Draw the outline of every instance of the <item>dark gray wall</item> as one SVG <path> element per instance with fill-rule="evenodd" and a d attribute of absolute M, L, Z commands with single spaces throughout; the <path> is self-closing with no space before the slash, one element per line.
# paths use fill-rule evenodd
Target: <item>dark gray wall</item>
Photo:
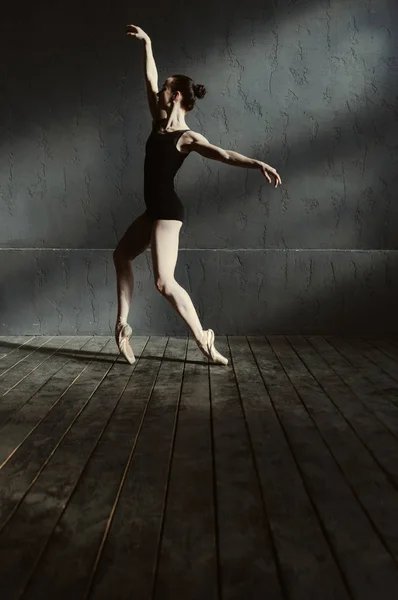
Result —
<path fill-rule="evenodd" d="M 116 312 L 116 289 L 112 252 L 129 223 L 144 210 L 143 189 L 144 145 L 152 124 L 145 93 L 142 43 L 125 35 L 126 22 L 141 25 L 151 35 L 160 81 L 175 72 L 187 73 L 209 90 L 186 121 L 215 144 L 266 161 L 279 171 L 284 184 L 276 190 L 257 171 L 234 168 L 190 154 L 177 178 L 177 187 L 187 213 L 181 233 L 176 279 L 189 291 L 206 328 L 213 327 L 219 335 L 297 332 L 397 332 L 398 248 L 397 160 L 398 118 L 398 3 L 392 0 L 334 0 L 223 2 L 128 3 L 115 0 L 104 3 L 51 1 L 21 9 L 9 6 L 2 22 L 0 164 L 1 315 L 0 334 L 112 334 Z M 151 254 L 148 250 L 135 261 L 136 284 L 130 319 L 135 334 L 187 334 L 187 327 L 153 285 Z"/>

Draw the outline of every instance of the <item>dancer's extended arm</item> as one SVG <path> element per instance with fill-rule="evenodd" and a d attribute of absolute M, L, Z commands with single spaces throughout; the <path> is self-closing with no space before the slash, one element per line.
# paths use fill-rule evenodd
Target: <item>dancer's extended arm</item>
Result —
<path fill-rule="evenodd" d="M 148 101 L 149 106 L 153 119 L 157 119 L 159 115 L 158 114 L 158 73 L 152 50 L 152 43 L 150 38 L 140 27 L 133 25 L 127 25 L 127 34 L 131 35 L 144 42 L 145 50 L 144 66 L 145 70 L 145 78 Z"/>
<path fill-rule="evenodd" d="M 237 152 L 221 148 L 212 144 L 202 135 L 196 132 L 189 131 L 185 136 L 188 142 L 181 144 L 181 152 L 186 153 L 194 151 L 207 158 L 219 161 L 229 165 L 255 169 L 259 169 L 271 184 L 271 180 L 269 173 L 275 177 L 275 187 L 282 183 L 279 175 L 275 169 L 269 165 L 261 161 L 250 158 Z"/>

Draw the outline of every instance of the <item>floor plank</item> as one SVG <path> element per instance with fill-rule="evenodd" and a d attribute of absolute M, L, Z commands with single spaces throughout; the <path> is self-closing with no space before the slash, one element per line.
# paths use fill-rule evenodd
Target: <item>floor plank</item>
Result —
<path fill-rule="evenodd" d="M 120 374 L 111 368 L 118 356 L 114 356 L 112 360 L 100 365 L 97 371 L 93 390 L 93 371 L 88 368 L 75 388 L 71 388 L 73 396 L 67 394 L 63 397 L 70 400 L 68 407 L 62 406 L 63 410 L 60 416 L 55 408 L 12 457 L 0 473 L 0 479 L 5 479 L 0 494 L 2 507 L 1 518 L 1 541 L 10 550 L 0 563 L 0 587 L 13 596 L 21 592 L 45 545 L 56 524 L 62 510 L 103 429 L 118 398 L 118 389 L 114 378 L 119 380 Z M 99 387 L 107 374 L 107 380 Z M 124 369 L 125 377 L 129 370 Z M 57 444 L 51 448 L 55 439 Z M 52 437 L 55 429 L 56 435 Z"/>
<path fill-rule="evenodd" d="M 373 337 L 362 336 L 363 339 L 367 341 L 367 343 L 371 345 L 382 352 L 387 356 L 393 359 L 398 364 L 398 348 L 393 344 L 389 341 L 379 337 L 371 336 Z"/>
<path fill-rule="evenodd" d="M 126 597 L 150 598 L 153 588 L 167 492 L 168 480 L 174 440 L 187 340 L 175 338 L 168 343 L 168 339 L 163 337 L 153 338 L 146 348 L 144 356 L 146 376 L 149 384 L 143 391 L 144 397 L 139 397 L 142 402 L 148 403 L 138 439 L 125 470 L 124 477 L 113 515 L 101 547 L 97 556 L 96 568 L 91 581 L 89 598 L 107 600 L 111 597 L 120 600 Z"/>
<path fill-rule="evenodd" d="M 4 415 L 5 407 L 0 404 L 0 414 L 3 414 L 3 424 L 0 429 L 0 464 L 2 468 L 9 458 L 23 442 L 34 430 L 45 416 L 52 410 L 85 369 L 90 362 L 90 355 L 82 354 L 88 350 L 91 351 L 91 361 L 95 359 L 98 353 L 108 342 L 108 338 L 89 338 L 85 337 L 75 337 L 62 352 L 63 356 L 59 356 L 55 365 L 44 384 L 35 391 L 32 388 L 30 379 L 19 385 L 8 397 L 8 418 Z"/>
<path fill-rule="evenodd" d="M 331 455 L 286 373 L 282 364 L 289 359 L 286 352 L 281 345 L 284 336 L 271 335 L 267 337 L 270 346 L 262 345 L 261 354 L 273 362 L 272 377 L 267 383 L 270 394 L 294 453 L 306 484 L 337 560 L 350 588 L 351 592 L 365 600 L 374 599 L 380 592 L 385 599 L 397 598 L 398 591 L 398 575 L 395 563 L 376 534 Z M 350 538 L 359 541 L 353 556 Z M 377 570 L 368 572 L 368 564 L 377 564 Z M 368 573 L 367 579 L 362 578 L 364 571 Z"/>
<path fill-rule="evenodd" d="M 24 598 L 36 598 L 56 596 L 59 600 L 82 597 L 89 584 L 97 553 L 106 530 L 125 467 L 131 450 L 134 446 L 146 405 L 148 394 L 148 368 L 154 367 L 139 360 L 148 339 L 142 337 L 135 346 L 137 362 L 130 367 L 120 362 L 114 365 L 108 377 L 112 376 L 112 387 L 117 383 L 117 389 L 121 394 L 116 406 L 76 485 L 63 513 L 54 528 L 34 573 L 25 591 Z M 57 485 L 65 485 L 65 480 Z"/>
<path fill-rule="evenodd" d="M 353 338 L 343 338 L 339 336 L 325 336 L 325 339 L 339 351 L 350 363 L 382 392 L 384 396 L 397 405 L 398 405 L 398 365 L 377 351 L 368 350 L 366 343 L 359 341 L 355 342 Z M 392 375 L 395 374 L 395 379 Z"/>
<path fill-rule="evenodd" d="M 159 562 L 156 574 L 154 598 L 160 600 L 164 598 L 201 600 L 203 598 L 210 600 L 218 598 L 218 571 L 215 526 L 215 509 L 214 500 L 209 377 L 208 361 L 200 352 L 192 338 L 188 345 L 180 398 L 165 510 L 159 553 Z"/>
<path fill-rule="evenodd" d="M 355 351 L 364 356 L 371 362 L 378 366 L 381 371 L 390 377 L 390 381 L 393 380 L 394 384 L 393 390 L 396 392 L 398 388 L 398 362 L 382 352 L 364 339 L 361 339 L 356 336 L 346 336 L 346 340 Z"/>
<path fill-rule="evenodd" d="M 27 344 L 34 339 L 34 336 L 29 337 L 25 336 L 0 336 L 0 360 L 1 360 L 22 346 L 22 345 Z"/>
<path fill-rule="evenodd" d="M 323 338 L 319 336 L 306 336 L 306 338 L 314 348 L 329 364 L 342 380 L 352 391 L 357 398 L 361 402 L 371 411 L 377 416 L 380 421 L 394 436 L 398 437 L 398 409 L 394 402 L 390 401 L 390 394 L 384 394 L 360 371 L 353 367 L 352 363 L 333 346 Z"/>
<path fill-rule="evenodd" d="M 69 336 L 60 336 L 57 338 L 52 338 L 46 345 L 39 348 L 20 362 L 16 368 L 10 368 L 7 372 L 2 374 L 0 380 L 0 395 L 5 396 L 15 387 L 28 377 L 32 378 L 32 375 L 36 375 L 38 371 L 47 372 L 51 369 L 54 359 L 60 357 L 59 353 L 74 339 Z"/>
<path fill-rule="evenodd" d="M 230 360 L 231 368 L 224 368 L 217 365 L 210 365 L 210 373 L 213 431 L 218 533 L 219 545 L 220 591 L 222 599 L 234 600 L 244 597 L 251 598 L 261 597 L 266 589 L 268 597 L 274 600 L 283 598 L 278 570 L 274 555 L 272 541 L 266 516 L 250 440 L 245 422 L 237 384 L 235 366 Z M 222 354 L 231 359 L 230 351 L 227 340 L 221 336 L 218 339 L 218 346 Z M 250 581 L 250 591 L 246 584 Z"/>
<path fill-rule="evenodd" d="M 11 415 L 20 410 L 26 402 L 42 388 L 50 379 L 68 360 L 68 350 L 71 344 L 72 351 L 76 341 L 71 338 L 68 338 L 59 344 L 55 341 L 50 340 L 44 353 L 45 359 L 42 355 L 44 349 L 42 347 L 21 362 L 8 376 L 3 379 L 5 386 L 0 385 L 0 427 L 7 422 Z"/>
<path fill-rule="evenodd" d="M 129 366 L 118 353 L 113 337 L 1 336 L 0 342 L 0 587 L 2 600 L 120 600 L 128 597 L 181 600 L 233 600 L 266 598 L 270 600 L 362 600 L 398 598 L 398 338 L 391 336 L 217 336 L 217 348 L 231 360 L 226 367 L 207 362 L 190 337 L 132 337 L 137 361 Z"/>
<path fill-rule="evenodd" d="M 342 600 L 349 597 L 342 577 L 309 496 L 304 485 L 302 477 L 288 443 L 277 412 L 269 394 L 268 381 L 274 377 L 273 364 L 263 352 L 264 338 L 251 336 L 246 338 L 234 336 L 229 339 L 238 387 L 254 453 L 260 483 L 266 511 L 282 577 L 282 585 L 287 597 L 293 600 L 322 598 L 329 600 Z M 221 397 L 225 413 L 220 415 L 220 422 L 224 428 L 228 427 L 229 417 L 228 403 Z"/>
<path fill-rule="evenodd" d="M 16 368 L 24 368 L 24 361 L 31 360 L 43 355 L 40 353 L 35 354 L 40 348 L 41 352 L 46 350 L 46 345 L 51 343 L 52 339 L 54 344 L 58 344 L 58 339 L 53 337 L 43 336 L 37 336 L 29 341 L 29 342 L 14 349 L 14 351 L 7 354 L 0 362 L 0 379 Z M 61 345 L 65 342 L 65 338 L 62 338 Z"/>
<path fill-rule="evenodd" d="M 336 376 L 300 336 L 288 336 L 292 349 L 281 340 L 279 346 L 283 351 L 285 359 L 283 365 L 288 376 L 300 396 L 300 398 L 314 422 L 351 488 L 378 532 L 381 539 L 393 557 L 398 561 L 398 491 L 391 483 L 368 448 L 373 448 L 377 457 L 379 446 L 386 454 L 391 449 L 396 451 L 397 445 L 394 439 L 372 414 L 361 406 L 359 411 L 355 409 L 359 403 L 351 402 L 350 395 L 340 384 Z"/>

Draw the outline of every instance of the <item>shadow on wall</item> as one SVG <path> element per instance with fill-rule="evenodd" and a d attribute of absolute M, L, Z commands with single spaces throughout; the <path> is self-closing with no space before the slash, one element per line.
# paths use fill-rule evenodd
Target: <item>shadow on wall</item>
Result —
<path fill-rule="evenodd" d="M 99 197 L 109 212 L 109 221 L 103 228 L 114 231 L 116 244 L 126 225 L 126 199 L 141 202 L 135 217 L 144 209 L 140 186 L 130 183 L 142 176 L 143 152 L 150 122 L 143 85 L 143 67 L 139 59 L 141 48 L 130 48 L 131 63 L 126 58 L 126 45 L 120 42 L 130 11 L 123 6 L 112 7 L 109 13 L 87 5 L 80 7 L 78 20 L 72 4 L 59 24 L 55 11 L 59 8 L 53 3 L 51 7 L 39 7 L 26 16 L 26 27 L 10 28 L 8 34 L 12 42 L 5 73 L 9 86 L 8 103 L 2 113 L 10 119 L 3 127 L 11 148 L 20 136 L 25 138 L 24 155 L 9 158 L 17 176 L 25 176 L 30 181 L 32 165 L 40 165 L 37 183 L 28 186 L 27 201 L 22 208 L 12 196 L 12 178 L 4 190 L 5 208 L 15 217 L 13 246 L 26 243 L 16 235 L 19 220 L 27 219 L 33 231 L 41 229 L 40 221 L 47 217 L 50 247 L 56 238 L 51 235 L 56 213 L 70 197 L 83 198 L 81 204 L 87 219 L 78 218 L 73 206 L 64 222 L 58 222 L 59 238 L 76 248 L 97 244 L 102 225 L 101 214 L 93 212 L 90 198 Z M 292 220 L 293 211 L 285 211 L 295 193 L 289 185 L 295 175 L 310 178 L 315 166 L 329 163 L 330 174 L 335 163 L 343 163 L 345 158 L 356 154 L 360 132 L 376 131 L 375 144 L 383 143 L 397 121 L 395 107 L 382 102 L 384 112 L 362 115 L 359 111 L 341 118 L 331 135 L 317 135 L 303 153 L 303 140 L 282 144 L 277 148 L 272 142 L 272 155 L 285 157 L 285 165 L 278 160 L 271 161 L 281 174 L 284 185 L 276 191 L 268 186 L 269 200 L 259 201 L 260 219 L 252 218 L 244 230 L 250 229 L 250 247 L 258 248 L 287 246 L 284 236 L 285 226 L 291 227 L 286 233 L 298 247 L 307 240 L 294 233 L 303 231 L 303 212 L 298 210 L 296 220 Z M 360 172 L 362 158 L 364 168 L 374 168 L 374 180 L 379 182 L 381 189 L 373 189 L 369 202 L 368 222 L 374 227 L 376 220 L 384 230 L 377 239 L 382 247 L 396 248 L 396 219 L 393 212 L 392 195 L 387 187 L 396 175 L 393 166 L 389 167 L 385 146 L 378 165 L 366 165 L 362 147 L 358 159 Z M 314 219 L 309 228 L 322 229 L 315 247 L 333 247 L 335 234 L 344 225 L 352 237 L 353 222 L 357 225 L 357 241 L 367 247 L 366 242 L 359 234 L 361 223 L 357 212 L 355 222 L 350 212 L 358 211 L 360 197 L 354 199 L 348 188 L 348 178 L 341 169 L 338 190 L 333 200 L 334 210 L 323 217 L 322 226 Z M 213 200 L 205 203 L 205 219 L 211 223 L 221 218 L 236 225 L 235 232 L 243 229 L 237 224 L 237 204 L 223 199 L 236 197 L 236 178 L 245 179 L 244 197 L 248 198 L 266 184 L 265 179 L 245 178 L 243 169 L 228 169 L 228 182 L 223 187 L 201 185 L 198 196 L 207 195 Z M 65 183 L 63 171 L 49 171 L 53 158 L 47 136 L 52 133 L 49 123 L 54 126 L 54 136 L 64 122 L 74 124 L 74 154 L 65 156 L 72 173 L 75 166 L 80 183 L 75 185 L 72 177 Z M 144 28 L 149 24 L 158 48 L 155 55 L 160 73 L 174 71 L 176 47 L 168 57 L 163 57 L 161 48 L 167 37 L 162 29 L 167 19 L 161 12 L 153 26 L 144 6 L 135 18 Z M 132 105 L 146 114 L 145 126 L 135 118 L 137 154 L 135 159 L 128 147 L 128 119 L 118 105 L 119 100 L 125 110 Z M 10 271 L 2 283 L 17 291 L 19 282 L 25 278 L 40 279 L 40 272 L 47 273 L 45 258 L 36 261 L 37 271 Z M 91 139 L 79 139 L 79 130 L 88 112 L 98 118 L 98 129 L 90 132 L 98 141 L 99 154 L 93 162 Z M 211 235 L 205 243 L 214 248 L 214 238 L 222 246 L 234 246 L 234 238 L 217 233 L 217 226 L 210 226 Z M 107 187 L 92 180 L 88 172 L 81 178 L 83 164 L 92 165 L 92 160 L 99 176 L 107 168 Z M 206 44 L 211 47 L 209 36 L 223 40 L 224 28 L 212 22 L 206 30 Z M 101 142 L 101 121 L 111 111 L 116 128 L 108 127 L 106 133 L 108 146 Z M 383 222 L 372 217 L 372 205 L 384 197 L 386 214 Z M 267 24 L 271 19 L 272 10 L 264 10 L 259 2 L 252 12 L 254 24 L 256 15 Z M 21 294 L 13 299 L 13 310 L 22 315 L 26 307 L 26 296 Z M 244 8 L 237 4 L 229 14 L 229 22 L 244 21 Z M 47 297 L 53 298 L 55 285 L 46 275 Z M 294 307 L 289 312 L 289 320 L 295 324 L 300 315 Z M 344 145 L 335 157 L 330 157 L 339 139 L 344 140 Z M 97 32 L 106 23 L 107 44 L 98 45 L 104 35 Z M 113 143 L 120 153 L 115 163 L 109 153 Z M 94 300 L 91 285 L 86 277 L 86 291 L 89 301 Z M 181 21 L 168 21 L 170 37 Z M 287 17 L 293 21 L 300 18 L 301 13 L 292 9 Z M 203 18 L 209 15 L 213 5 L 203 3 Z M 106 91 L 119 85 L 117 101 Z M 35 239 L 36 247 L 48 246 L 49 239 Z M 344 296 L 348 285 L 356 294 L 358 287 L 351 282 L 344 281 Z M 275 322 L 285 323 L 287 315 L 279 311 Z M 311 301 L 325 303 L 324 294 L 318 294 Z M 214 163 L 209 167 L 212 172 L 225 168 Z M 318 3 L 307 2 L 305 8 L 307 12 Z M 189 190 L 183 185 L 181 196 L 188 197 Z M 275 229 L 273 240 L 267 232 L 273 225 Z M 267 223 L 273 216 L 280 226 Z M 252 214 L 252 208 L 244 201 L 245 210 Z M 200 42 L 192 35 L 193 49 Z M 385 302 L 389 303 L 389 290 L 385 289 Z M 236 149 L 253 156 L 242 146 Z M 141 78 L 138 88 L 133 78 Z M 336 316 L 332 313 L 328 322 L 333 322 Z M 222 218 L 220 208 L 228 213 Z M 322 240 L 329 235 L 329 239 L 322 246 Z M 24 62 L 15 57 L 24 55 Z M 345 247 L 354 247 L 351 240 Z M 364 298 L 358 297 L 358 307 Z M 200 107 L 197 113 L 200 126 Z M 206 233 L 198 231 L 198 238 Z M 394 61 L 389 65 L 394 72 Z M 353 126 L 357 135 L 351 135 Z M 67 195 L 63 185 L 68 186 Z"/>

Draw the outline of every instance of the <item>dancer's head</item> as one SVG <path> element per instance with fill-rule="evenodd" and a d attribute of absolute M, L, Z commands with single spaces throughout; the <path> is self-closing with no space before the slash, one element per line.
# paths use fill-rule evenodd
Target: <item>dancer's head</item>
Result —
<path fill-rule="evenodd" d="M 181 109 L 187 112 L 191 111 L 195 104 L 196 98 L 203 98 L 206 93 L 206 89 L 203 85 L 194 83 L 194 82 L 190 77 L 183 75 L 173 75 L 166 80 L 162 88 L 158 93 L 159 100 L 162 108 L 173 107 L 174 102 L 179 102 Z"/>

